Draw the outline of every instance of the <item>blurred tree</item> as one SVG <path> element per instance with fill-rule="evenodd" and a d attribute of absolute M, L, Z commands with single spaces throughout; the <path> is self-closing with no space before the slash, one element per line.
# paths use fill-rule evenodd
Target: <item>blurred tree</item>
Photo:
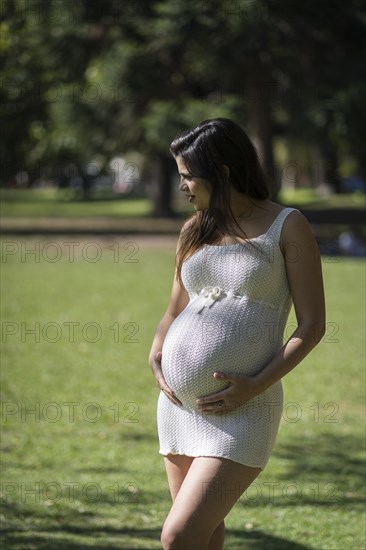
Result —
<path fill-rule="evenodd" d="M 81 167 L 95 156 L 105 163 L 117 154 L 137 149 L 149 159 L 153 215 L 172 216 L 171 183 L 175 165 L 169 154 L 169 142 L 179 131 L 207 118 L 226 116 L 234 118 L 246 128 L 256 144 L 269 176 L 274 197 L 282 181 L 276 173 L 273 155 L 273 137 L 283 135 L 291 142 L 317 144 L 325 165 L 327 181 L 339 190 L 339 162 L 346 155 L 354 156 L 365 177 L 365 160 L 361 137 L 366 108 L 362 101 L 364 86 L 360 80 L 365 13 L 365 8 L 361 0 L 309 1 L 301 4 L 286 0 L 216 0 L 201 2 L 194 0 L 149 0 L 89 2 L 85 0 L 27 0 L 3 0 L 0 47 L 5 56 L 1 70 L 2 116 L 7 138 L 0 146 L 0 159 L 5 172 L 12 173 L 21 167 L 32 170 L 31 179 L 41 170 L 57 171 L 70 163 Z"/>
<path fill-rule="evenodd" d="M 20 0 L 2 1 L 1 8 L 4 19 L 1 25 L 2 34 L 1 45 L 4 60 L 1 71 L 1 113 L 7 140 L 2 140 L 0 152 L 2 165 L 6 175 L 25 168 L 30 174 L 30 181 L 42 177 L 60 176 L 68 162 L 79 164 L 89 158 L 90 140 L 85 134 L 86 128 L 82 104 L 75 117 L 74 105 L 84 91 L 83 77 L 89 62 L 98 51 L 99 44 L 88 25 L 83 23 L 84 12 L 82 3 L 55 2 L 49 3 L 42 0 L 31 0 L 27 2 Z"/>
<path fill-rule="evenodd" d="M 285 56 L 276 60 L 278 76 L 278 89 L 280 93 L 273 103 L 274 110 L 285 115 L 285 130 L 289 140 L 313 144 L 318 148 L 324 167 L 324 179 L 336 192 L 340 192 L 340 174 L 339 169 L 342 159 L 348 155 L 353 156 L 363 177 L 366 177 L 365 156 L 362 136 L 364 132 L 366 113 L 364 68 L 363 55 L 365 48 L 365 4 L 360 0 L 351 0 L 345 4 L 342 0 L 320 3 L 315 0 L 300 4 L 282 0 L 278 3 L 268 3 L 271 12 L 279 29 L 280 47 Z"/>

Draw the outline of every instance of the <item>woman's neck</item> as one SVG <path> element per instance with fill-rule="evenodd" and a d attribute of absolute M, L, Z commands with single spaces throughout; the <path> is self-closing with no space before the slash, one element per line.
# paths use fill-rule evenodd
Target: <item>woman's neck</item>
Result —
<path fill-rule="evenodd" d="M 232 187 L 231 190 L 231 199 L 230 203 L 233 214 L 236 219 L 242 219 L 251 217 L 256 210 L 265 208 L 270 202 L 268 199 L 260 199 L 250 198 L 242 193 L 239 193 L 236 189 Z"/>

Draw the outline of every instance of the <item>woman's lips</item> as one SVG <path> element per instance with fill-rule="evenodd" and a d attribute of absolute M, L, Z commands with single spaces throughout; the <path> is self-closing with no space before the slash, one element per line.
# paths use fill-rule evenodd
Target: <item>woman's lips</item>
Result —
<path fill-rule="evenodd" d="M 196 196 L 192 195 L 187 195 L 189 194 L 186 195 L 190 203 L 194 198 Z"/>

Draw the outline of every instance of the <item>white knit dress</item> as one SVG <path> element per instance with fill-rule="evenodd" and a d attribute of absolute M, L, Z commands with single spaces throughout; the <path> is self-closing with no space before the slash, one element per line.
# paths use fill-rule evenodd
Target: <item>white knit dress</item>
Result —
<path fill-rule="evenodd" d="M 182 268 L 182 279 L 190 299 L 188 304 L 172 323 L 166 335 L 162 349 L 162 369 L 166 381 L 183 403 L 183 407 L 173 404 L 162 391 L 159 396 L 157 414 L 160 454 L 179 454 L 193 457 L 202 456 L 223 457 L 248 466 L 264 468 L 268 460 L 276 438 L 282 412 L 283 394 L 281 381 L 276 383 L 234 411 L 215 415 L 200 412 L 195 399 L 211 394 L 228 386 L 228 381 L 213 379 L 213 372 L 241 373 L 253 375 L 266 366 L 283 345 L 283 333 L 291 306 L 291 301 L 283 256 L 279 244 L 282 226 L 285 219 L 294 209 L 285 207 L 278 215 L 266 233 L 245 243 L 222 245 L 205 245 L 185 261 Z"/>

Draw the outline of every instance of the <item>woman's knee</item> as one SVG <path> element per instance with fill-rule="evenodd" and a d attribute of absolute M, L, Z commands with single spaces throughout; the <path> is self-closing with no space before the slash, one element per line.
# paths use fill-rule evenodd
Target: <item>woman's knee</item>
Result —
<path fill-rule="evenodd" d="M 163 527 L 161 538 L 161 543 L 164 550 L 197 550 L 197 548 L 204 550 L 208 547 L 209 537 L 206 541 L 204 533 L 200 532 L 195 532 L 195 529 L 189 528 L 172 523 L 168 523 L 166 522 Z"/>
<path fill-rule="evenodd" d="M 179 546 L 179 541 L 178 532 L 175 531 L 164 526 L 161 535 L 161 542 L 163 550 L 175 550 L 180 547 Z"/>
<path fill-rule="evenodd" d="M 180 530 L 175 528 L 174 526 L 164 525 L 161 535 L 161 543 L 164 550 L 183 550 L 183 538 Z"/>

